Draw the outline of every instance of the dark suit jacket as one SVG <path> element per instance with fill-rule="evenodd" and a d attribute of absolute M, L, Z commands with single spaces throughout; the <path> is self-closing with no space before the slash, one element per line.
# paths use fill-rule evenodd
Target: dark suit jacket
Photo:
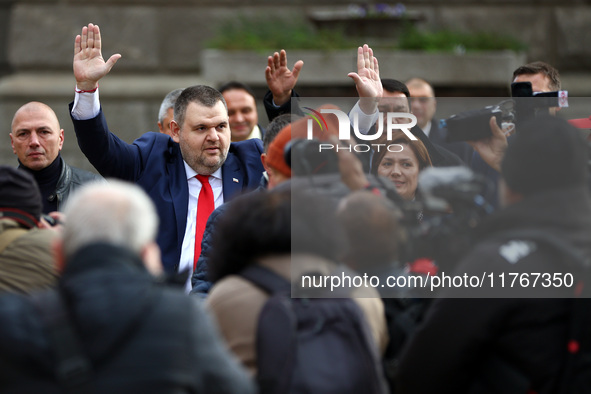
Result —
<path fill-rule="evenodd" d="M 103 177 L 112 177 L 134 182 L 143 188 L 155 203 L 160 219 L 160 224 L 157 241 L 162 251 L 162 261 L 166 272 L 171 273 L 177 270 L 185 231 L 188 208 L 188 182 L 179 145 L 165 134 L 148 132 L 129 145 L 109 131 L 102 111 L 93 119 L 79 121 L 72 118 L 79 146 L 90 162 Z M 228 201 L 245 191 L 257 188 L 264 170 L 261 163 L 262 144 L 260 139 L 253 139 L 231 144 L 226 160 L 222 167 L 224 202 Z"/>
<path fill-rule="evenodd" d="M 431 160 L 434 167 L 459 166 L 464 165 L 464 162 L 454 153 L 440 145 L 438 145 L 431 141 L 427 135 L 418 126 L 417 125 L 410 130 L 413 135 L 423 142 L 429 154 Z"/>
<path fill-rule="evenodd" d="M 273 102 L 273 96 L 270 90 L 268 90 L 265 95 L 263 101 L 264 106 L 266 111 L 269 122 L 270 122 L 275 118 L 283 114 L 292 114 L 291 99 L 279 107 L 276 107 Z M 298 105 L 293 110 L 293 114 L 303 116 L 303 113 Z M 300 96 L 293 89 L 292 91 L 291 98 L 297 98 Z"/>

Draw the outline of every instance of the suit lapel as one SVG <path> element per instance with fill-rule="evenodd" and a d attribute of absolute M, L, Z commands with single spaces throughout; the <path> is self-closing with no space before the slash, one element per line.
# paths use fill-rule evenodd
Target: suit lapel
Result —
<path fill-rule="evenodd" d="M 222 174 L 223 190 L 224 202 L 230 201 L 231 199 L 240 194 L 244 186 L 244 177 L 240 170 L 240 164 L 234 154 L 229 152 L 225 162 L 222 167 Z"/>
<path fill-rule="evenodd" d="M 188 183 L 186 177 L 186 173 L 180 153 L 178 159 L 167 162 L 167 175 L 169 179 L 169 190 L 172 201 L 176 223 L 176 228 L 178 236 L 178 249 L 179 251 L 183 241 L 186 226 L 188 211 Z"/>

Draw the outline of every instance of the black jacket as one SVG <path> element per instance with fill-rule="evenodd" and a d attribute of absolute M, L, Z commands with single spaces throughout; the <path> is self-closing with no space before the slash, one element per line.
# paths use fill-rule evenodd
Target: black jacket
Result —
<path fill-rule="evenodd" d="M 63 159 L 59 178 L 56 187 L 55 193 L 47 197 L 50 200 L 57 199 L 58 210 L 63 210 L 63 205 L 68 198 L 72 191 L 78 188 L 85 183 L 104 180 L 101 176 L 69 165 Z"/>
<path fill-rule="evenodd" d="M 124 249 L 104 244 L 96 244 L 82 249 L 68 263 L 59 284 L 70 311 L 83 348 L 94 368 L 94 393 L 250 393 L 255 391 L 249 378 L 228 354 L 210 320 L 196 299 L 185 296 L 181 289 L 172 289 L 156 283 L 137 256 Z M 21 296 L 9 295 L 0 298 L 0 393 L 53 393 L 64 392 L 58 388 L 53 375 L 54 362 L 40 316 L 30 300 Z"/>
<path fill-rule="evenodd" d="M 531 289 L 509 288 L 507 280 L 501 297 L 491 298 L 466 297 L 466 289 L 461 293 L 456 289 L 446 290 L 442 297 L 434 301 L 423 322 L 402 353 L 397 382 L 401 393 L 451 393 L 474 392 L 474 385 L 492 372 L 502 370 L 491 365 L 500 359 L 503 367 L 517 374 L 511 380 L 506 373 L 493 379 L 503 392 L 514 392 L 516 385 L 522 385 L 522 392 L 554 393 L 566 358 L 567 330 L 571 300 L 564 298 L 512 298 L 531 295 Z M 569 272 L 565 262 L 550 250 L 539 244 L 520 250 L 517 256 L 507 253 L 507 241 L 497 238 L 503 231 L 523 229 L 536 229 L 558 238 L 591 257 L 591 201 L 585 189 L 550 191 L 529 197 L 490 216 L 479 230 L 477 245 L 461 262 L 455 274 L 481 275 L 485 272 L 512 272 L 523 273 L 546 272 Z"/>
<path fill-rule="evenodd" d="M 51 170 L 51 177 L 58 178 L 54 189 L 53 187 L 45 189 L 40 185 L 41 189 L 43 205 L 44 206 L 43 213 L 47 214 L 52 211 L 57 210 L 62 211 L 65 203 L 72 192 L 84 184 L 89 182 L 100 181 L 104 180 L 101 176 L 94 173 L 70 166 L 66 162 L 59 154 L 53 163 L 48 167 L 53 167 L 56 162 L 55 169 L 48 168 L 44 169 L 46 171 Z M 36 178 L 37 182 L 39 182 L 38 176 L 40 176 L 38 171 L 34 171 L 22 165 L 19 160 L 19 168 L 29 172 Z M 53 172 L 59 171 L 59 175 Z"/>

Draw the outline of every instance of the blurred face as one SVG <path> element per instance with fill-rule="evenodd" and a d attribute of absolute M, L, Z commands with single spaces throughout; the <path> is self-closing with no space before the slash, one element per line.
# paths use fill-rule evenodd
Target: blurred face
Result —
<path fill-rule="evenodd" d="M 525 74 L 519 75 L 515 78 L 513 82 L 531 82 L 533 92 L 551 92 L 549 86 L 551 82 L 549 78 L 543 73 L 536 74 Z"/>
<path fill-rule="evenodd" d="M 174 117 L 174 110 L 171 106 L 167 111 L 165 116 L 162 121 L 163 122 L 158 122 L 158 126 L 161 133 L 167 134 L 172 136 L 172 134 L 170 124 Z"/>
<path fill-rule="evenodd" d="M 407 97 L 401 92 L 396 92 L 392 93 L 384 90 L 382 98 L 380 98 L 378 105 L 378 112 L 384 113 L 383 122 L 383 131 L 387 130 L 387 113 L 391 112 L 410 113 L 410 111 Z M 393 123 L 401 124 L 402 123 L 408 123 L 410 119 L 406 118 L 394 118 Z M 376 128 L 378 128 L 378 124 L 376 124 Z"/>
<path fill-rule="evenodd" d="M 406 200 L 411 200 L 414 198 L 418 183 L 419 165 L 418 159 L 412 149 L 405 142 L 400 144 L 405 148 L 400 152 L 387 152 L 380 163 L 377 170 L 377 174 L 389 178 L 395 185 L 396 189 L 400 196 Z"/>
<path fill-rule="evenodd" d="M 418 86 L 408 87 L 411 95 L 412 112 L 417 118 L 417 124 L 422 130 L 433 118 L 436 111 L 436 102 L 433 91 L 429 85 L 422 85 Z"/>
<path fill-rule="evenodd" d="M 40 103 L 29 103 L 19 109 L 16 113 L 12 123 L 12 128 L 10 136 L 13 151 L 17 156 L 20 162 L 26 167 L 33 170 L 40 170 L 45 168 L 51 164 L 56 158 L 62 148 L 64 139 L 63 129 L 60 129 L 59 123 L 55 114 L 48 106 Z"/>
<path fill-rule="evenodd" d="M 532 86 L 532 90 L 534 93 L 539 92 L 551 92 L 549 86 L 551 82 L 549 77 L 542 73 L 538 73 L 536 74 L 525 74 L 519 75 L 515 78 L 513 82 L 531 82 Z M 551 115 L 555 115 L 559 108 L 553 107 L 555 108 L 549 108 L 548 111 Z"/>
<path fill-rule="evenodd" d="M 258 122 L 258 116 L 254 97 L 244 90 L 238 89 L 224 91 L 223 95 L 227 105 L 231 132 L 231 139 L 233 142 L 240 141 L 247 139 L 251 132 Z"/>
<path fill-rule="evenodd" d="M 188 104 L 183 125 L 178 125 L 174 119 L 171 123 L 172 139 L 179 143 L 183 158 L 191 168 L 199 174 L 210 175 L 222 166 L 228 153 L 230 142 L 230 132 L 227 112 L 222 102 L 220 101 L 210 108 L 194 102 Z"/>

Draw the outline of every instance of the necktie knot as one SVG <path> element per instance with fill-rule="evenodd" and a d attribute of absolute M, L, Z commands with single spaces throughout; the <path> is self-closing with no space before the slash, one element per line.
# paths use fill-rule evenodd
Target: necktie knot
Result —
<path fill-rule="evenodd" d="M 200 182 L 202 185 L 205 184 L 209 184 L 209 176 L 205 175 L 196 175 L 196 177 Z"/>

